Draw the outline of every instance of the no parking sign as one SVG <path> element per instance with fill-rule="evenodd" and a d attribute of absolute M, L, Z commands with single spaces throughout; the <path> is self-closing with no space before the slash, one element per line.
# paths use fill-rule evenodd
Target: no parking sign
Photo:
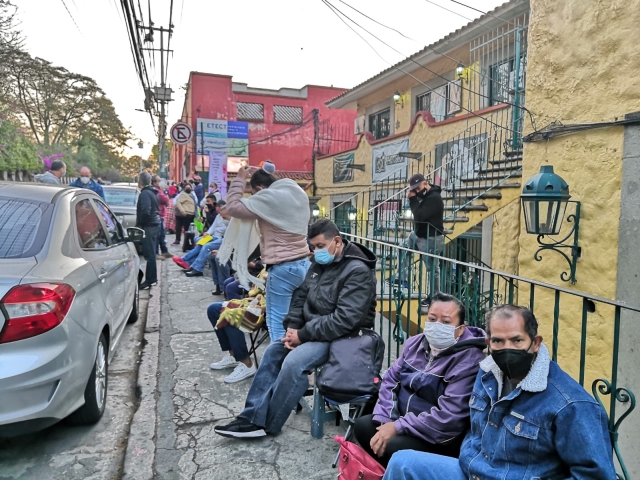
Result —
<path fill-rule="evenodd" d="M 174 144 L 184 145 L 189 143 L 193 137 L 193 129 L 188 123 L 184 122 L 178 122 L 172 126 L 170 133 L 171 138 Z"/>

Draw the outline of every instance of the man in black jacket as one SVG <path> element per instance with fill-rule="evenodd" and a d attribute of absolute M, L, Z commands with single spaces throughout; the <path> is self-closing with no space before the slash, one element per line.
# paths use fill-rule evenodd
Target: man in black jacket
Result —
<path fill-rule="evenodd" d="M 139 185 L 141 192 L 138 199 L 137 210 L 136 226 L 145 230 L 145 237 L 142 241 L 142 247 L 143 255 L 147 263 L 146 267 L 145 280 L 140 286 L 140 290 L 148 289 L 152 286 L 157 284 L 157 271 L 156 258 L 157 244 L 160 231 L 160 223 L 158 193 L 151 185 L 152 176 L 146 172 L 141 172 L 139 176 Z"/>
<path fill-rule="evenodd" d="M 441 195 L 441 187 L 429 184 L 422 174 L 414 174 L 409 181 L 408 198 L 414 221 L 414 228 L 404 246 L 423 252 L 438 255 L 442 253 L 444 246 L 443 226 L 444 204 Z M 440 274 L 439 261 L 427 255 L 423 256 L 429 282 L 429 295 L 433 296 L 440 288 Z M 401 254 L 400 265 L 401 263 L 400 281 L 403 285 L 406 280 L 410 261 L 405 254 Z"/>
<path fill-rule="evenodd" d="M 308 371 L 324 364 L 328 358 L 331 341 L 363 328 L 373 328 L 376 306 L 376 281 L 375 274 L 376 256 L 364 246 L 343 240 L 336 225 L 329 220 L 319 220 L 310 226 L 308 237 L 314 249 L 314 260 L 301 287 L 295 292 L 289 312 L 284 321 L 285 337 L 267 348 L 248 394 L 244 410 L 235 421 L 228 425 L 215 427 L 215 432 L 222 436 L 238 438 L 249 438 L 278 434 L 308 387 Z"/>

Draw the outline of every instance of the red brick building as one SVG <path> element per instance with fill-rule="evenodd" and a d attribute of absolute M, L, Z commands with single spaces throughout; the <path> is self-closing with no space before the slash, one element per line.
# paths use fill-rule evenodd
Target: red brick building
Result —
<path fill-rule="evenodd" d="M 233 82 L 231 76 L 191 72 L 182 113 L 182 121 L 188 122 L 196 133 L 192 142 L 183 146 L 175 145 L 171 152 L 169 171 L 171 179 L 181 180 L 196 173 L 207 176 L 208 160 L 198 155 L 198 119 L 206 119 L 248 122 L 248 165 L 258 165 L 267 159 L 275 163 L 279 176 L 293 178 L 302 184 L 310 184 L 313 179 L 313 156 L 326 155 L 355 145 L 354 126 L 356 110 L 328 109 L 325 103 L 346 91 L 345 89 L 308 85 L 300 89 L 283 88 L 275 90 L 248 87 L 247 84 Z"/>

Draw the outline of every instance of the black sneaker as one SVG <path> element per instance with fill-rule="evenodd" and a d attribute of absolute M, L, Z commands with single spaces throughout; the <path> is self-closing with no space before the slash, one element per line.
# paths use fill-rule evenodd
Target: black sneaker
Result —
<path fill-rule="evenodd" d="M 230 438 L 256 438 L 266 436 L 265 430 L 261 427 L 259 427 L 242 418 L 238 418 L 228 425 L 218 426 L 214 428 L 215 433 L 222 436 Z"/>
<path fill-rule="evenodd" d="M 139 290 L 145 290 L 149 289 L 153 286 L 157 285 L 157 282 L 152 282 L 150 283 L 144 282 L 139 285 Z"/>

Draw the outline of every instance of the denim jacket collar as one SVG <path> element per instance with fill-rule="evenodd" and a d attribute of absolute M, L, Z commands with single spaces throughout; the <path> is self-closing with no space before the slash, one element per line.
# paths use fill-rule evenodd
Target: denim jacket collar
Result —
<path fill-rule="evenodd" d="M 547 386 L 547 381 L 549 373 L 550 359 L 549 352 L 545 344 L 542 343 L 535 360 L 527 376 L 517 385 L 521 390 L 534 393 L 541 392 L 545 390 Z M 480 368 L 485 372 L 492 372 L 497 381 L 498 387 L 498 398 L 500 398 L 503 381 L 503 373 L 490 355 L 480 363 Z"/>

